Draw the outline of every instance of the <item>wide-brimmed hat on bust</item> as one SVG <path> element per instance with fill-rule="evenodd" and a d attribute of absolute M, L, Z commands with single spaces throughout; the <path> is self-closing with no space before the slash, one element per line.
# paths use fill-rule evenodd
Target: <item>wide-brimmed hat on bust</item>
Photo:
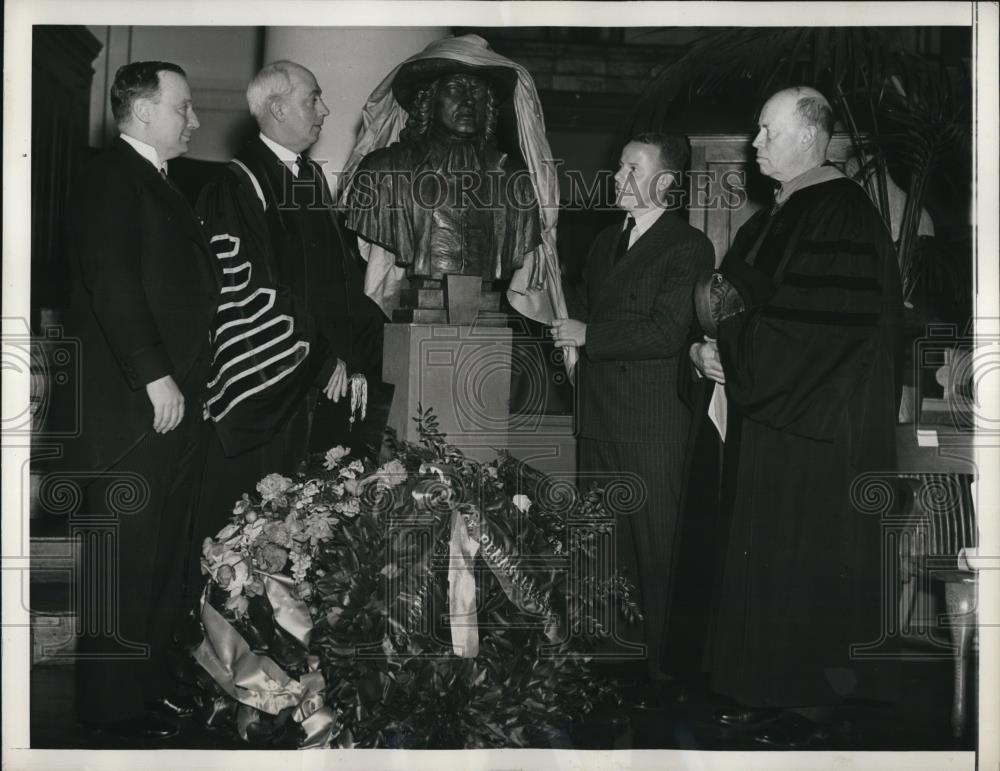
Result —
<path fill-rule="evenodd" d="M 495 66 L 474 66 L 453 59 L 437 58 L 416 59 L 401 66 L 392 83 L 392 91 L 396 100 L 405 110 L 409 111 L 419 89 L 436 79 L 443 76 L 458 74 L 474 75 L 480 77 L 493 87 L 498 105 L 513 93 L 517 73 L 512 68 Z"/>

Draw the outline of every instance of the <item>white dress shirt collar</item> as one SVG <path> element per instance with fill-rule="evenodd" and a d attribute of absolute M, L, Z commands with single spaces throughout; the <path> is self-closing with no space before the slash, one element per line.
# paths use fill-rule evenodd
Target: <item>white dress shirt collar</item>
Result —
<path fill-rule="evenodd" d="M 145 159 L 155 167 L 158 171 L 162 170 L 165 174 L 167 168 L 166 161 L 161 161 L 155 148 L 144 142 L 124 133 L 120 133 L 120 137 Z"/>
<path fill-rule="evenodd" d="M 635 225 L 630 236 L 628 247 L 630 248 L 644 233 L 650 229 L 664 212 L 664 209 L 657 207 L 648 210 L 638 215 L 632 215 L 635 221 Z"/>
<path fill-rule="evenodd" d="M 260 132 L 259 136 L 262 142 L 284 163 L 288 166 L 293 176 L 297 178 L 299 174 L 299 167 L 298 162 L 299 154 L 292 151 L 269 138 Z"/>

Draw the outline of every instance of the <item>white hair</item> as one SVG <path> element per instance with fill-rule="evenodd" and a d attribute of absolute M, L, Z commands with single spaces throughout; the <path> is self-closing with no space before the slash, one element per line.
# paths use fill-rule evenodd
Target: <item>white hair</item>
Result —
<path fill-rule="evenodd" d="M 290 74 L 293 69 L 304 70 L 302 66 L 288 60 L 280 60 L 265 65 L 253 78 L 248 85 L 246 95 L 250 113 L 259 121 L 266 113 L 270 102 L 276 97 L 284 97 L 291 93 L 292 87 Z"/>

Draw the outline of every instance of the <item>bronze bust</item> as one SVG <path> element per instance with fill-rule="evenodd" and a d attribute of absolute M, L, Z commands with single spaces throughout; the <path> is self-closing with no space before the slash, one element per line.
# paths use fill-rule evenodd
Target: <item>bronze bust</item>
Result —
<path fill-rule="evenodd" d="M 499 106 L 513 92 L 515 71 L 507 68 L 470 66 L 451 59 L 422 59 L 402 66 L 392 84 L 393 95 L 409 115 L 398 141 L 365 155 L 355 173 L 347 202 L 347 225 L 361 237 L 388 250 L 409 277 L 437 280 L 449 275 L 479 276 L 485 281 L 509 279 L 541 241 L 538 205 L 528 168 L 497 147 L 496 129 Z"/>

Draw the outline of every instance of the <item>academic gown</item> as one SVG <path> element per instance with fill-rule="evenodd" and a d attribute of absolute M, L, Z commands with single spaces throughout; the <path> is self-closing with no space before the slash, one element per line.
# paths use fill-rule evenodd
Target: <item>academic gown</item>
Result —
<path fill-rule="evenodd" d="M 298 178 L 255 136 L 201 193 L 197 209 L 209 233 L 225 278 L 213 329 L 213 362 L 207 404 L 217 440 L 208 453 L 208 474 L 214 486 L 202 497 L 206 515 L 221 528 L 240 494 L 251 491 L 266 473 L 293 474 L 309 452 L 311 438 L 318 437 L 319 449 L 350 442 L 332 438 L 334 427 L 347 434 L 349 398 L 334 405 L 317 392 L 331 377 L 338 359 L 345 361 L 349 373 L 361 372 L 377 383 L 380 354 L 376 340 L 378 309 L 362 296 L 360 271 L 351 235 L 343 233 L 319 165 L 304 159 Z"/>
<path fill-rule="evenodd" d="M 831 705 L 845 698 L 893 699 L 895 684 L 888 668 L 851 654 L 851 647 L 877 642 L 882 632 L 883 564 L 882 522 L 878 515 L 859 512 L 852 503 L 852 483 L 862 472 L 895 468 L 895 422 L 898 400 L 898 329 L 902 297 L 891 237 L 862 188 L 844 178 L 799 189 L 779 209 L 760 211 L 739 231 L 721 269 L 750 301 L 751 309 L 720 324 L 719 347 L 726 378 L 730 430 L 726 441 L 724 501 L 730 502 L 729 534 L 711 660 L 713 689 L 749 706 Z M 743 262 L 764 229 L 768 227 L 752 268 Z"/>
<path fill-rule="evenodd" d="M 331 196 L 323 185 L 321 172 L 308 164 L 297 180 L 259 138 L 254 138 L 200 196 L 198 210 L 210 234 L 226 278 L 213 332 L 214 357 L 208 409 L 228 456 L 237 455 L 270 439 L 287 424 L 311 384 L 325 385 L 339 357 L 352 365 L 351 298 L 360 295 L 360 276 L 331 209 Z M 306 451 L 303 437 L 299 459 Z"/>

